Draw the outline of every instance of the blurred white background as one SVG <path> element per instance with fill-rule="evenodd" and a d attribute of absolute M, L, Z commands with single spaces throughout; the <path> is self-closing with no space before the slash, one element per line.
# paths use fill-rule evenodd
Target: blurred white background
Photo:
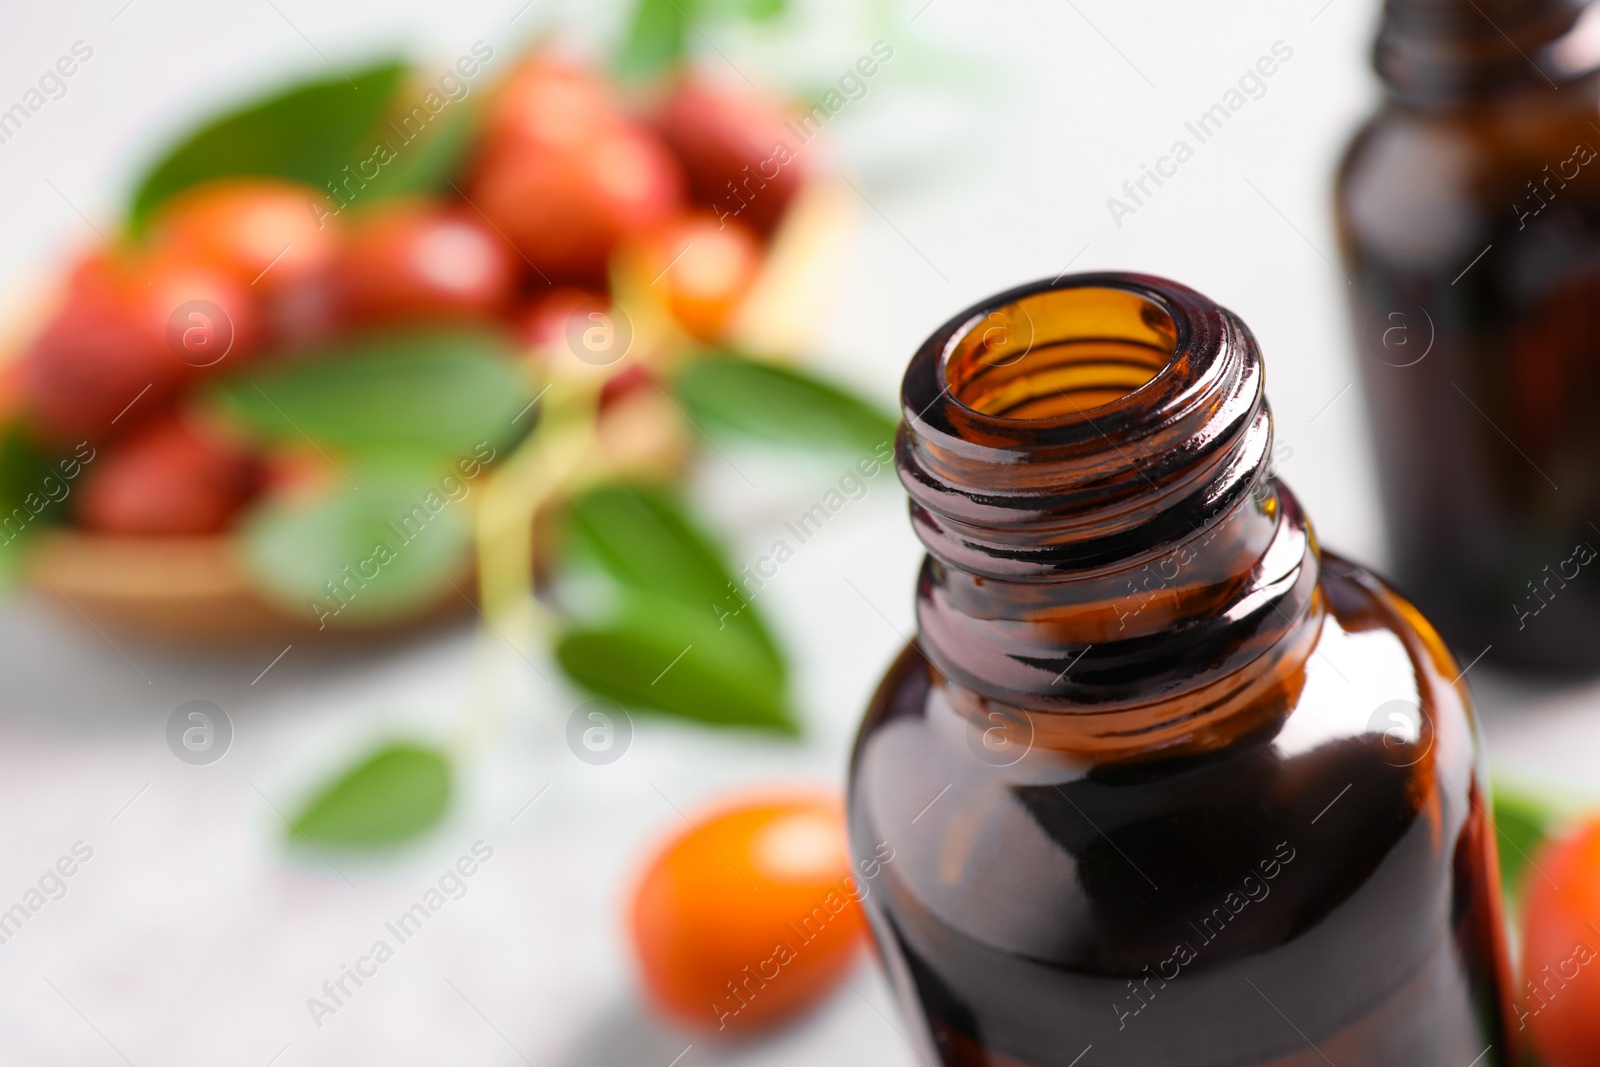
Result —
<path fill-rule="evenodd" d="M 913 1064 L 882 981 L 869 963 L 817 1014 L 761 1043 L 724 1047 L 658 1024 L 640 1002 L 620 918 L 632 875 L 650 842 L 681 825 L 678 815 L 733 787 L 790 777 L 839 783 L 856 721 L 881 671 L 911 628 L 911 592 L 921 550 L 909 533 L 899 486 L 883 475 L 763 591 L 764 605 L 793 650 L 807 736 L 797 745 L 642 718 L 625 758 L 604 768 L 578 762 L 562 741 L 567 717 L 581 699 L 465 626 L 354 653 L 299 642 L 263 676 L 271 655 L 184 655 L 119 634 L 112 643 L 50 605 L 14 601 L 0 618 L 0 909 L 81 839 L 94 851 L 68 888 L 0 949 L 0 1061 L 33 1065 L 570 1064 L 584 1065 Z M 1134 269 L 1180 279 L 1240 313 L 1263 343 L 1285 477 L 1303 499 L 1324 545 L 1382 567 L 1378 512 L 1329 216 L 1331 173 L 1344 141 L 1377 99 L 1367 60 L 1377 0 L 1039 0 L 914 0 L 878 20 L 839 0 L 815 7 L 814 31 L 780 51 L 720 41 L 757 75 L 829 79 L 882 37 L 898 55 L 826 133 L 826 151 L 862 194 L 849 268 L 822 319 L 817 361 L 889 403 L 910 351 L 943 319 L 992 291 L 1065 270 Z M 615 18 L 611 6 L 496 0 L 313 3 L 309 0 L 107 0 L 91 3 L 9 5 L 0 42 L 0 109 L 15 101 L 76 40 L 95 50 L 62 96 L 0 148 L 0 308 L 15 323 L 65 256 L 110 226 L 142 163 L 202 114 L 295 73 L 316 73 L 394 48 L 444 63 L 481 38 L 506 57 L 542 27 Z M 383 736 L 444 737 L 488 671 L 517 676 L 518 703 L 499 735 L 468 759 L 447 825 L 399 856 L 339 868 L 285 849 L 283 818 L 316 782 Z M 1534 690 L 1473 670 L 1496 763 L 1583 783 L 1600 765 L 1592 688 Z M 759 491 L 711 458 L 699 487 L 747 559 L 842 472 L 737 453 Z M 495 850 L 469 888 L 319 1029 L 304 1003 L 479 838 Z M 1251 102 L 1119 227 L 1106 202 L 1154 160 L 1278 41 L 1293 52 Z M 237 731 L 227 758 L 206 768 L 179 763 L 162 740 L 168 714 L 195 697 L 222 704 Z"/>

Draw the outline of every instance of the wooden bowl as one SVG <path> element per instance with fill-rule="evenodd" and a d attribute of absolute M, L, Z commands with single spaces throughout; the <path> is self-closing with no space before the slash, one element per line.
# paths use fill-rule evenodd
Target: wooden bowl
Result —
<path fill-rule="evenodd" d="M 291 641 L 315 633 L 345 637 L 419 627 L 473 612 L 474 577 L 468 567 L 432 602 L 399 618 L 358 623 L 332 621 L 320 631 L 314 614 L 299 615 L 268 600 L 256 590 L 240 558 L 236 539 L 227 535 L 175 538 L 114 537 L 55 528 L 41 536 L 28 561 L 27 580 L 39 600 L 65 616 L 107 630 L 178 643 L 215 646 Z"/>

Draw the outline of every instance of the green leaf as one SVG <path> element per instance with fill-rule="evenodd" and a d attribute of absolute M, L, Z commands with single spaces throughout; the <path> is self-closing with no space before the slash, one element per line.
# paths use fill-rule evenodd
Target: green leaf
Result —
<path fill-rule="evenodd" d="M 514 423 L 532 398 L 528 381 L 515 362 L 515 349 L 505 334 L 485 328 L 433 326 L 364 334 L 274 363 L 253 367 L 219 384 L 210 395 L 223 414 L 265 442 L 298 442 L 308 438 L 320 445 L 374 455 L 424 455 L 444 459 L 498 451 L 528 427 Z"/>
<path fill-rule="evenodd" d="M 893 442 L 897 424 L 890 415 L 836 385 L 792 369 L 730 356 L 705 358 L 689 363 L 677 376 L 675 387 L 696 423 L 760 439 L 788 444 L 872 451 Z"/>
<path fill-rule="evenodd" d="M 12 423 L 0 428 L 0 585 L 8 585 L 18 578 L 28 546 L 41 530 L 62 521 L 66 501 L 75 487 L 74 478 L 81 473 L 82 465 L 75 455 L 69 456 L 63 452 L 59 463 L 56 455 L 41 448 L 19 424 Z"/>
<path fill-rule="evenodd" d="M 1529 798 L 1496 787 L 1493 808 L 1499 848 L 1502 881 L 1509 897 L 1515 896 L 1529 865 L 1531 857 L 1543 841 L 1552 823 L 1552 816 L 1543 806 Z"/>
<path fill-rule="evenodd" d="M 1564 825 L 1593 807 L 1592 798 L 1572 794 L 1513 772 L 1501 770 L 1493 774 L 1493 811 L 1497 834 L 1502 881 L 1508 899 L 1515 901 L 1528 874 L 1533 858 L 1548 837 L 1558 833 Z"/>
<path fill-rule="evenodd" d="M 701 0 L 703 18 L 725 19 L 736 22 L 765 23 L 783 16 L 789 9 L 788 0 Z"/>
<path fill-rule="evenodd" d="M 660 76 L 683 62 L 686 55 L 686 37 L 696 5 L 694 0 L 639 0 L 622 49 L 614 64 L 617 74 L 628 79 L 645 80 Z"/>
<path fill-rule="evenodd" d="M 596 487 L 571 501 L 567 515 L 568 543 L 580 559 L 592 563 L 617 582 L 630 589 L 671 599 L 749 635 L 767 656 L 770 668 L 781 678 L 784 673 L 781 652 L 753 605 L 739 591 L 725 553 L 712 537 L 692 520 L 681 498 L 666 490 L 644 485 L 613 483 Z"/>
<path fill-rule="evenodd" d="M 13 423 L 0 428 L 0 542 L 8 543 L 8 535 L 20 538 L 36 528 L 59 520 L 63 506 L 83 465 L 75 457 L 79 454 L 95 455 L 93 450 L 81 445 L 78 453 L 44 448 L 19 424 Z M 18 515 L 6 526 L 5 520 L 13 517 L 19 507 L 32 516 L 25 524 Z M 30 504 L 43 506 L 34 511 Z"/>
<path fill-rule="evenodd" d="M 612 605 L 573 627 L 557 642 L 555 658 L 569 676 L 592 691 L 637 708 L 653 709 L 710 723 L 763 727 L 793 733 L 797 728 L 786 698 L 786 670 L 782 653 L 755 607 L 736 586 L 723 549 L 691 517 L 680 497 L 664 489 L 630 484 L 597 486 L 570 502 L 567 517 L 569 559 L 602 572 L 618 589 Z"/>
<path fill-rule="evenodd" d="M 451 181 L 459 175 L 479 129 L 482 112 L 482 96 L 472 96 L 452 101 L 408 142 L 400 131 L 403 115 L 393 119 L 391 125 L 378 131 L 378 137 L 394 151 L 394 158 L 389 163 L 381 163 L 377 177 L 366 182 L 353 206 L 358 208 L 387 198 L 452 193 Z"/>
<path fill-rule="evenodd" d="M 262 593 L 286 611 L 325 627 L 394 620 L 423 611 L 451 593 L 450 582 L 461 579 L 468 567 L 472 540 L 465 496 L 474 490 L 469 467 L 408 469 L 352 465 L 330 493 L 309 499 L 273 501 L 260 507 L 244 522 L 241 547 L 248 572 Z"/>
<path fill-rule="evenodd" d="M 39 490 L 42 478 L 53 471 L 52 459 L 34 441 L 21 425 L 13 422 L 0 429 L 0 502 L 7 510 L 23 501 L 27 493 Z"/>
<path fill-rule="evenodd" d="M 571 501 L 567 515 L 569 539 L 614 578 L 630 586 L 691 602 L 708 595 L 724 591 L 731 577 L 722 553 L 708 534 L 697 528 L 688 516 L 681 499 L 666 489 L 641 484 L 609 483 L 595 487 Z"/>
<path fill-rule="evenodd" d="M 743 11 L 746 17 L 757 22 L 763 22 L 775 19 L 785 14 L 788 9 L 788 0 L 743 0 Z"/>
<path fill-rule="evenodd" d="M 773 669 L 769 650 L 748 632 L 736 626 L 720 626 L 716 618 L 704 609 L 636 591 L 625 598 L 622 609 L 608 624 L 573 628 L 558 640 L 554 656 L 567 675 L 597 694 L 636 708 L 653 709 L 713 724 L 762 727 L 790 734 L 799 732 L 786 698 L 782 675 Z"/>
<path fill-rule="evenodd" d="M 146 225 L 155 209 L 175 194 L 198 183 L 238 174 L 289 178 L 320 189 L 358 155 L 407 73 L 406 64 L 391 59 L 354 72 L 349 79 L 339 76 L 307 82 L 222 115 L 182 141 L 150 169 L 137 188 L 129 210 L 129 226 L 137 233 Z"/>
<path fill-rule="evenodd" d="M 446 810 L 451 792 L 451 769 L 447 758 L 438 750 L 413 743 L 397 742 L 382 747 L 323 787 L 292 823 L 292 832 L 314 843 L 342 846 L 376 846 L 394 843 L 417 835 L 437 823 Z"/>

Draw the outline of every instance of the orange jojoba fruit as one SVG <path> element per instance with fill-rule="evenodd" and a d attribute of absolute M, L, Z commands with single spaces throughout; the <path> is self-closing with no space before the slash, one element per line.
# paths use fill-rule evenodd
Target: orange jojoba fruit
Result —
<path fill-rule="evenodd" d="M 649 123 L 665 141 L 685 171 L 695 200 L 723 216 L 732 216 L 762 235 L 772 232 L 806 178 L 798 155 L 809 135 L 803 128 L 788 128 L 780 105 L 746 89 L 689 79 L 679 82 L 649 118 Z"/>
<path fill-rule="evenodd" d="M 520 144 L 559 147 L 576 143 L 593 136 L 594 131 L 624 123 L 624 116 L 608 85 L 596 74 L 576 64 L 547 53 L 537 53 L 522 62 L 495 91 L 485 114 L 483 137 L 492 145 Z"/>
<path fill-rule="evenodd" d="M 146 242 L 154 254 L 226 275 L 250 294 L 259 307 L 263 338 L 272 344 L 293 344 L 325 335 L 334 328 L 331 276 L 340 246 L 340 222 L 325 195 L 309 186 L 281 179 L 245 177 L 209 181 L 180 193 L 160 209 L 152 221 Z"/>
<path fill-rule="evenodd" d="M 605 285 L 609 255 L 620 241 L 655 227 L 681 210 L 686 195 L 683 174 L 677 161 L 653 131 L 630 120 L 599 75 L 547 53 L 539 53 L 522 63 L 495 92 L 487 106 L 481 146 L 467 171 L 466 197 L 532 263 L 537 282 Z"/>
<path fill-rule="evenodd" d="M 469 209 L 420 201 L 404 201 L 370 209 L 353 219 L 334 274 L 342 317 L 355 322 L 450 318 L 483 319 L 500 314 L 516 288 L 521 261 L 506 242 Z"/>
<path fill-rule="evenodd" d="M 82 260 L 71 273 L 62 304 L 22 353 L 22 392 L 30 422 L 42 438 L 59 443 L 107 440 L 154 414 L 195 377 L 205 371 L 239 362 L 258 343 L 260 315 L 251 293 L 227 274 L 194 261 L 133 251 L 97 253 Z"/>
<path fill-rule="evenodd" d="M 1545 1067 L 1600 1067 L 1600 901 L 1600 818 L 1589 820 L 1573 832 L 1545 844 L 1534 857 L 1523 883 L 1523 913 L 1522 986 L 1513 1000 L 1514 1014 Z"/>
<path fill-rule="evenodd" d="M 266 294 L 276 293 L 321 276 L 332 264 L 338 249 L 338 226 L 326 207 L 326 197 L 313 188 L 287 180 L 254 177 L 224 179 L 201 184 L 179 194 L 160 209 L 151 224 L 148 240 L 154 250 L 214 267 L 232 275 L 238 281 Z"/>
<path fill-rule="evenodd" d="M 151 422 L 109 448 L 85 468 L 81 489 L 76 498 L 76 516 L 82 527 L 99 533 L 123 536 L 201 536 L 224 531 L 258 487 L 260 470 L 252 456 L 181 413 L 171 413 Z"/>
<path fill-rule="evenodd" d="M 684 201 L 683 179 L 675 161 L 654 136 L 642 128 L 619 124 L 589 130 L 580 138 L 554 143 L 522 140 L 491 142 L 472 167 L 467 196 L 489 221 L 517 247 L 541 281 L 604 284 L 610 255 L 620 241 L 655 227 L 676 214 Z"/>
<path fill-rule="evenodd" d="M 692 826 L 675 835 L 648 864 L 633 896 L 630 920 L 633 941 L 649 996 L 667 1015 L 709 1033 L 748 1033 L 786 1020 L 819 1000 L 844 978 L 863 940 L 864 920 L 859 901 L 865 892 L 852 874 L 842 802 L 831 794 L 800 793 L 747 798 L 695 817 Z"/>
<path fill-rule="evenodd" d="M 639 261 L 652 288 L 660 292 L 670 313 L 685 331 L 701 341 L 715 342 L 723 332 L 754 284 L 762 262 L 762 247 L 750 230 L 736 222 L 719 220 L 709 215 L 691 215 L 654 231 L 640 243 Z"/>

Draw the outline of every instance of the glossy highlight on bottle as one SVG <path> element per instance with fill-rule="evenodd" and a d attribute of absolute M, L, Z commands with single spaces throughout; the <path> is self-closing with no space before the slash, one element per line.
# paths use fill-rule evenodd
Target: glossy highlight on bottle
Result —
<path fill-rule="evenodd" d="M 954 1066 L 1353 1064 L 1416 1067 L 1512 1063 L 1500 1001 L 1506 978 L 1495 848 L 1470 711 L 1458 668 L 1428 623 L 1375 576 L 1320 549 L 1296 500 L 1268 471 L 1272 431 L 1257 343 L 1237 317 L 1179 284 L 1133 274 L 1073 275 L 1003 293 L 947 322 L 916 352 L 906 373 L 897 461 L 916 531 L 929 550 L 917 588 L 918 636 L 896 660 L 869 707 L 851 764 L 850 819 L 855 850 L 888 840 L 898 857 L 865 905 L 905 1016 L 928 1059 Z"/>

